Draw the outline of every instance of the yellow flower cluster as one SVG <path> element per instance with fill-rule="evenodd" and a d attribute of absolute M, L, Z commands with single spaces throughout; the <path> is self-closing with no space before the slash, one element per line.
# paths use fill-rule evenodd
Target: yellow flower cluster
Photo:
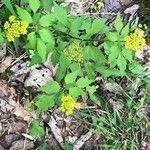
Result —
<path fill-rule="evenodd" d="M 27 33 L 28 23 L 26 21 L 22 21 L 16 20 L 16 17 L 14 16 L 10 16 L 9 19 L 9 21 L 6 21 L 4 25 L 4 29 L 5 29 L 7 33 L 6 37 L 7 36 L 8 41 L 14 41 L 15 36 L 16 37 L 20 37 L 20 35 L 25 35 Z"/>
<path fill-rule="evenodd" d="M 80 43 L 72 43 L 70 46 L 65 49 L 64 48 L 64 53 L 67 57 L 68 59 L 74 62 L 82 63 L 83 61 L 83 52 L 82 47 L 78 44 Z"/>
<path fill-rule="evenodd" d="M 65 95 L 67 96 L 62 96 L 61 98 L 61 102 L 60 111 L 64 113 L 68 116 L 72 114 L 73 114 L 74 109 L 80 109 L 80 103 L 75 102 L 75 100 L 69 95 Z"/>
<path fill-rule="evenodd" d="M 134 33 L 132 33 L 124 38 L 125 44 L 125 48 L 127 48 L 135 51 L 139 51 L 140 50 L 145 46 L 146 42 L 143 36 L 144 33 L 143 30 L 142 30 L 138 28 L 136 29 L 135 29 Z"/>

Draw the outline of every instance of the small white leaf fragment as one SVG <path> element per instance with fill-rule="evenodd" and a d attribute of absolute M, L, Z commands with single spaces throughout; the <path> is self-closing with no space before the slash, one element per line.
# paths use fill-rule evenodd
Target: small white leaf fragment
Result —
<path fill-rule="evenodd" d="M 63 148 L 64 144 L 63 143 L 63 138 L 61 134 L 61 130 L 56 126 L 57 123 L 53 117 L 51 115 L 51 118 L 48 124 L 50 126 L 51 130 L 54 135 L 55 139 L 59 142 L 62 148 Z"/>
<path fill-rule="evenodd" d="M 90 139 L 93 134 L 92 131 L 87 132 L 85 135 L 83 135 L 76 141 L 74 145 L 73 150 L 78 150 L 83 146 L 86 141 Z"/>
<path fill-rule="evenodd" d="M 25 133 L 22 133 L 22 137 L 23 136 L 26 138 L 30 140 L 34 140 L 34 138 L 32 136 Z"/>

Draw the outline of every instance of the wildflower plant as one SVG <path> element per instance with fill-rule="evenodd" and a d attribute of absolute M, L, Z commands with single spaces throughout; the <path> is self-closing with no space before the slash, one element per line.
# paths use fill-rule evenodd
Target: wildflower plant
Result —
<path fill-rule="evenodd" d="M 28 23 L 25 21 L 21 21 L 17 20 L 15 16 L 10 16 L 9 19 L 9 21 L 6 21 L 4 25 L 4 30 L 5 28 L 7 38 L 9 42 L 14 41 L 14 39 L 20 37 L 22 35 L 28 34 L 27 33 Z"/>
<path fill-rule="evenodd" d="M 4 28 L 8 41 L 13 41 L 22 35 L 26 35 L 26 41 L 24 47 L 30 56 L 30 65 L 40 64 L 44 64 L 47 59 L 48 54 L 52 52 L 51 60 L 53 65 L 58 65 L 57 73 L 53 76 L 54 81 L 47 83 L 38 89 L 40 94 L 32 101 L 33 110 L 40 114 L 54 107 L 55 105 L 59 107 L 61 112 L 65 113 L 67 115 L 71 115 L 75 109 L 79 109 L 80 105 L 76 101 L 81 98 L 84 102 L 89 99 L 99 105 L 99 97 L 96 92 L 98 87 L 96 83 L 96 76 L 100 75 L 105 78 L 121 77 L 125 76 L 129 73 L 138 74 L 144 74 L 144 69 L 138 64 L 134 58 L 135 52 L 141 50 L 146 43 L 144 36 L 144 32 L 135 25 L 134 26 L 134 32 L 130 29 L 133 28 L 130 23 L 124 25 L 120 14 L 117 15 L 114 25 L 114 30 L 109 29 L 105 18 L 98 18 L 93 20 L 89 17 L 81 16 L 72 16 L 68 15 L 67 9 L 60 6 L 57 3 L 46 0 L 27 0 L 28 9 L 25 9 L 19 6 L 16 6 L 16 12 L 13 8 L 13 5 L 9 10 L 13 15 L 4 24 Z M 140 72 L 138 68 L 142 68 Z M 100 49 L 98 46 L 102 45 Z M 68 95 L 64 94 L 68 93 Z"/>
<path fill-rule="evenodd" d="M 106 35 L 107 41 L 104 42 L 104 49 L 107 56 L 108 54 L 108 64 L 109 64 L 111 69 L 116 69 L 116 72 L 118 69 L 119 74 L 122 76 L 126 75 L 127 66 L 132 65 L 135 61 L 133 58 L 135 53 L 134 52 L 142 50 L 143 47 L 145 46 L 146 42 L 144 38 L 144 32 L 140 29 L 136 27 L 134 33 L 130 33 L 130 26 L 129 22 L 128 24 L 124 26 L 120 16 L 119 13 L 116 18 L 114 26 L 116 31 L 107 33 Z"/>
<path fill-rule="evenodd" d="M 47 92 L 47 88 L 53 89 L 57 88 L 60 90 L 56 90 L 55 94 L 50 93 L 51 97 L 55 99 L 56 93 L 62 92 L 67 93 L 74 98 L 77 99 L 81 96 L 85 101 L 89 97 L 95 101 L 95 97 L 92 96 L 96 91 L 97 86 L 91 85 L 95 82 L 96 74 L 101 74 L 105 77 L 116 76 L 124 76 L 131 67 L 133 71 L 132 65 L 135 61 L 133 57 L 135 51 L 142 49 L 145 44 L 146 44 L 142 30 L 138 28 L 132 33 L 130 33 L 130 24 L 124 25 L 122 20 L 120 14 L 117 15 L 114 26 L 116 31 L 111 31 L 106 24 L 106 18 L 100 18 L 93 20 L 89 18 L 83 16 L 79 17 L 68 16 L 66 9 L 59 6 L 55 3 L 49 3 L 46 1 L 41 2 L 38 0 L 30 0 L 27 2 L 29 5 L 29 9 L 27 10 L 20 7 L 16 5 L 16 16 L 13 15 L 4 23 L 4 27 L 8 41 L 12 41 L 21 35 L 27 34 L 27 42 L 25 45 L 25 47 L 28 52 L 32 51 L 31 58 L 31 65 L 43 63 L 47 60 L 48 53 L 52 53 L 52 61 L 53 65 L 59 64 L 56 74 L 54 78 L 55 81 L 47 84 L 44 88 Z M 99 35 L 103 38 L 93 40 L 93 36 Z M 104 47 L 100 50 L 97 45 L 104 44 Z M 40 8 L 47 10 L 46 14 L 43 14 Z M 49 8 L 54 8 L 53 13 Z M 14 14 L 15 11 L 9 10 Z M 60 84 L 61 82 L 63 86 L 61 88 Z M 42 110 L 47 110 L 45 109 L 39 109 Z M 61 99 L 60 97 L 57 99 Z M 50 107 L 46 107 L 47 109 Z M 45 6 L 48 5 L 49 7 Z"/>
<path fill-rule="evenodd" d="M 64 113 L 68 116 L 68 115 L 72 115 L 75 108 L 76 109 L 80 109 L 80 103 L 75 102 L 75 100 L 69 95 L 65 95 L 67 96 L 62 96 L 61 99 L 60 111 Z"/>

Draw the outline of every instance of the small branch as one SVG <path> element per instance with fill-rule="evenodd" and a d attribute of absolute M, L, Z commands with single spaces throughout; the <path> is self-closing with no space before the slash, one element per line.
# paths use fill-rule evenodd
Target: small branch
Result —
<path fill-rule="evenodd" d="M 78 37 L 75 37 L 71 35 L 64 32 L 55 30 L 56 32 L 62 34 L 60 35 L 69 36 L 67 37 L 71 38 L 82 41 L 90 41 L 88 42 L 93 41 L 94 42 L 95 41 L 100 42 L 104 42 L 104 39 L 82 39 Z"/>
<path fill-rule="evenodd" d="M 106 12 L 104 13 L 90 13 L 78 14 L 74 15 L 76 16 L 80 16 L 93 15 L 116 15 L 114 16 L 118 15 L 116 13 Z M 71 16 L 71 15 L 70 14 L 70 16 Z"/>

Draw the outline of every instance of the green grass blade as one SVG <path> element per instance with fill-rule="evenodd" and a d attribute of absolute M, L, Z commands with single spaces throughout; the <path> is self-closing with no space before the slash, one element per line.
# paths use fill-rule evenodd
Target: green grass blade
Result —
<path fill-rule="evenodd" d="M 9 0 L 2 0 L 2 1 L 6 6 L 12 14 L 16 16 L 16 14 L 12 5 L 11 1 Z"/>

